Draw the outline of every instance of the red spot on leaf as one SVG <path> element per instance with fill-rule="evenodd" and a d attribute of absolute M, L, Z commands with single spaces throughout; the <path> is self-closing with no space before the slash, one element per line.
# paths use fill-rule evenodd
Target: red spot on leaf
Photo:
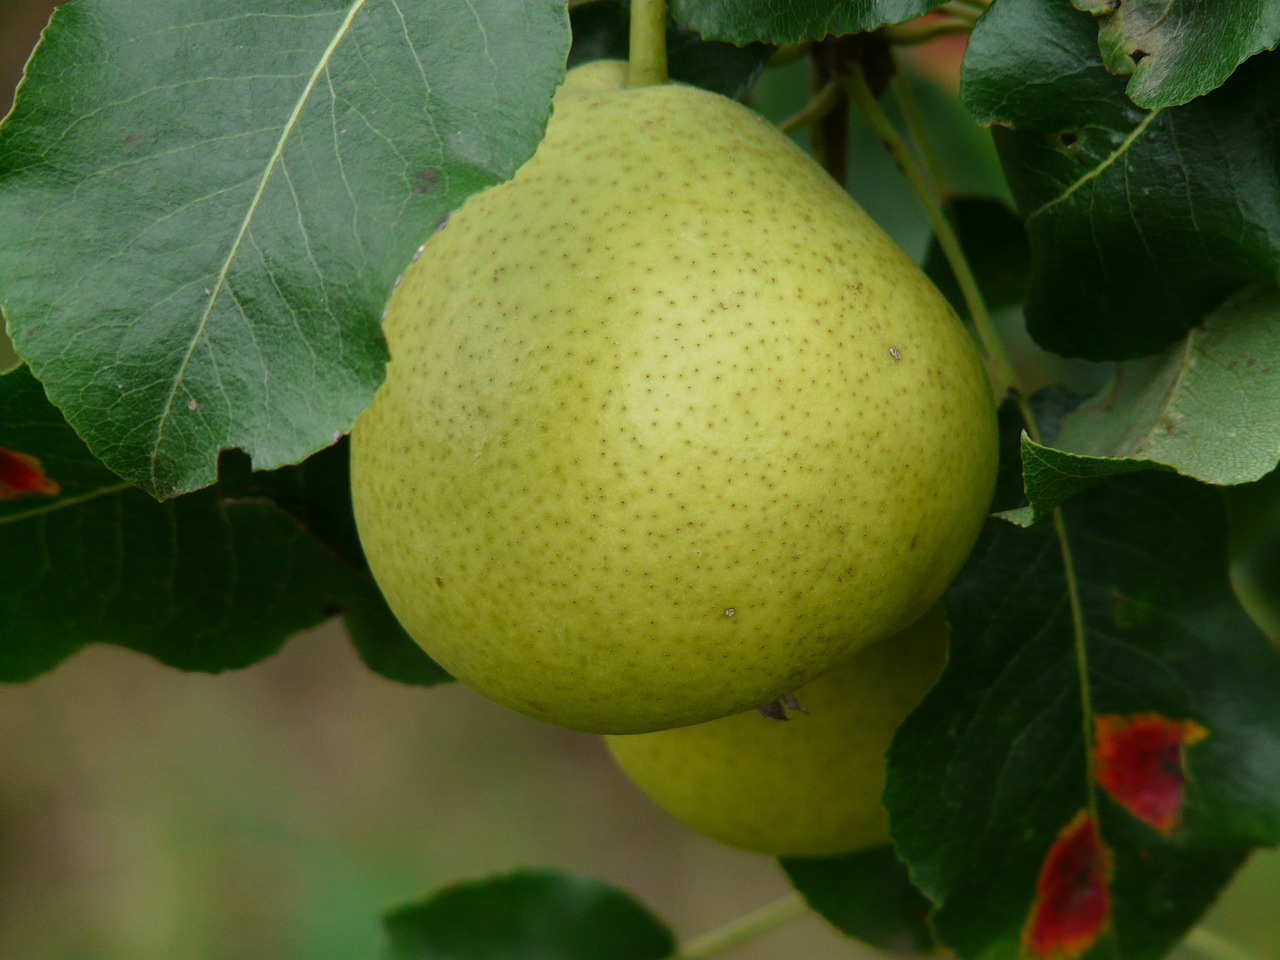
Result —
<path fill-rule="evenodd" d="M 1205 728 L 1191 720 L 1173 720 L 1154 713 L 1129 715 L 1104 714 L 1096 716 L 1094 721 L 1096 774 L 1098 781 L 1113 799 L 1133 815 L 1163 833 L 1172 833 L 1179 826 L 1186 778 L 1183 748 L 1208 736 Z"/>
<path fill-rule="evenodd" d="M 60 492 L 60 485 L 46 475 L 39 460 L 26 454 L 0 447 L 0 501 L 14 499 L 21 496 L 34 494 L 55 495 Z"/>
<path fill-rule="evenodd" d="M 1044 859 L 1036 885 L 1036 898 L 1022 936 L 1023 954 L 1031 957 L 1064 960 L 1080 957 L 1094 946 L 1108 926 L 1110 910 L 1109 885 L 1112 861 L 1111 852 L 1101 841 L 1095 822 L 1083 809 L 1060 831 Z"/>

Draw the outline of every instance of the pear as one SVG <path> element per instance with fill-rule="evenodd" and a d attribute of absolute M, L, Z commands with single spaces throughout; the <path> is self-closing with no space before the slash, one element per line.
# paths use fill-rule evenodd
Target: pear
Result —
<path fill-rule="evenodd" d="M 624 89 L 625 65 L 599 61 L 572 71 L 556 98 L 544 142 L 511 181 L 471 197 L 425 245 L 389 300 L 384 327 L 390 358 L 383 387 L 352 430 L 352 487 L 359 532 L 373 574 L 404 628 L 447 670 L 491 699 L 555 724 L 604 734 L 644 732 L 727 716 L 793 691 L 851 652 L 906 627 L 933 604 L 961 567 L 985 518 L 996 472 L 996 430 L 991 394 L 971 337 L 929 280 L 812 159 L 748 107 L 680 84 Z"/>
<path fill-rule="evenodd" d="M 889 842 L 887 815 L 881 803 L 886 777 L 885 754 L 898 727 L 936 681 L 945 660 L 949 628 L 940 604 L 900 634 L 861 649 L 795 693 L 784 721 L 754 711 L 671 730 L 604 738 L 612 755 L 626 775 L 661 807 L 687 826 L 722 843 L 774 856 L 823 856 L 852 853 Z"/>

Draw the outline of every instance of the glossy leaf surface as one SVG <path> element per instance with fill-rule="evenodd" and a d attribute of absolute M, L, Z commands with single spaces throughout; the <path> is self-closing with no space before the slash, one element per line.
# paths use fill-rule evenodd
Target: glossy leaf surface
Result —
<path fill-rule="evenodd" d="M 1210 4 L 1192 0 L 1072 0 L 1077 8 L 1092 13 L 1099 21 L 1099 44 L 1109 71 L 1131 76 L 1126 92 L 1140 107 L 1153 108 L 1180 105 L 1217 88 L 1245 59 L 1280 44 L 1280 6 L 1270 0 L 1223 0 Z"/>
<path fill-rule="evenodd" d="M 338 0 L 81 0 L 58 9 L 30 65 L 0 139 L 0 297 L 16 347 L 95 455 L 128 480 L 162 499 L 213 483 L 220 450 L 242 448 L 260 469 L 291 463 L 332 442 L 367 404 L 381 379 L 385 355 L 377 324 L 394 279 L 435 223 L 471 193 L 507 179 L 539 143 L 569 40 L 563 2 Z"/>
<path fill-rule="evenodd" d="M 1146 112 L 1125 95 L 1123 79 L 1108 73 L 1097 47 L 1096 29 L 1088 15 L 1053 0 L 1001 0 L 977 23 L 965 61 L 961 95 L 978 121 L 995 126 L 996 145 L 1030 238 L 1032 262 L 1027 314 L 1030 331 L 1043 346 L 1062 355 L 1098 360 L 1130 359 L 1155 352 L 1178 340 L 1230 295 L 1256 280 L 1276 281 L 1280 267 L 1280 54 L 1262 54 L 1248 61 L 1220 88 L 1183 106 Z"/>

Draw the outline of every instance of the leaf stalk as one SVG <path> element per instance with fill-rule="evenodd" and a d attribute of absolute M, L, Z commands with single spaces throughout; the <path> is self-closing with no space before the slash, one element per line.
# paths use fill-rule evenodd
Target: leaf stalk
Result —
<path fill-rule="evenodd" d="M 834 108 L 842 98 L 842 92 L 838 84 L 829 81 L 814 96 L 805 107 L 779 124 L 779 129 L 783 132 L 789 134 L 805 128 L 818 121 Z"/>
<path fill-rule="evenodd" d="M 871 91 L 861 68 L 852 71 L 844 79 L 845 88 L 877 137 L 885 147 L 903 174 L 922 209 L 956 278 L 988 362 L 989 373 L 1001 394 L 1013 393 L 1032 437 L 1038 439 L 1038 430 L 1015 371 L 992 319 L 956 233 L 939 200 L 937 189 L 897 132 Z"/>

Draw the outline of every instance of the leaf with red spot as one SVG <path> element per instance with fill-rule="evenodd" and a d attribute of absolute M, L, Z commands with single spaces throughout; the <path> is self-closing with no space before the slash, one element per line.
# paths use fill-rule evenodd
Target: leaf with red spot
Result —
<path fill-rule="evenodd" d="M 1110 908 L 1111 852 L 1101 840 L 1095 820 L 1082 809 L 1058 834 L 1045 857 L 1036 885 L 1036 898 L 1022 937 L 1023 951 L 1031 958 L 1079 958 L 1095 945 L 1109 924 Z"/>
<path fill-rule="evenodd" d="M 0 447 L 0 500 L 9 500 L 30 495 L 54 496 L 60 492 L 60 485 L 47 475 L 39 460 L 31 455 Z"/>
<path fill-rule="evenodd" d="M 933 903 L 931 923 L 940 940 L 962 960 L 1043 957 L 1150 960 L 1164 956 L 1208 907 L 1252 848 L 1280 842 L 1280 659 L 1236 601 L 1227 576 L 1227 523 L 1219 491 L 1175 474 L 1153 472 L 1106 479 L 1067 502 L 1061 512 L 1072 565 L 1070 578 L 1054 524 L 1020 528 L 993 518 L 947 598 L 953 638 L 948 665 L 937 685 L 900 729 L 890 751 L 885 799 L 895 845 L 915 884 Z M 1172 718 L 1180 768 L 1174 830 L 1153 829 L 1150 804 L 1170 806 L 1169 783 L 1153 776 L 1167 750 L 1143 761 L 1144 722 L 1125 724 L 1118 718 Z M 1016 424 L 1008 423 L 997 510 L 1019 497 Z M 1148 792 L 1161 793 L 1136 816 L 1116 795 L 1133 800 Z M 1098 876 L 1109 876 L 1109 910 L 1100 910 Z M 1189 719 L 1211 733 L 1186 750 L 1197 734 Z M 1092 811 L 1087 828 L 1076 822 L 1081 810 Z"/>
<path fill-rule="evenodd" d="M 1133 715 L 1102 714 L 1094 717 L 1094 747 L 1096 776 L 1099 783 L 1115 801 L 1139 819 L 1165 834 L 1172 834 L 1180 825 L 1186 777 L 1184 747 L 1206 738 L 1208 731 L 1193 720 L 1174 720 L 1155 713 Z"/>

